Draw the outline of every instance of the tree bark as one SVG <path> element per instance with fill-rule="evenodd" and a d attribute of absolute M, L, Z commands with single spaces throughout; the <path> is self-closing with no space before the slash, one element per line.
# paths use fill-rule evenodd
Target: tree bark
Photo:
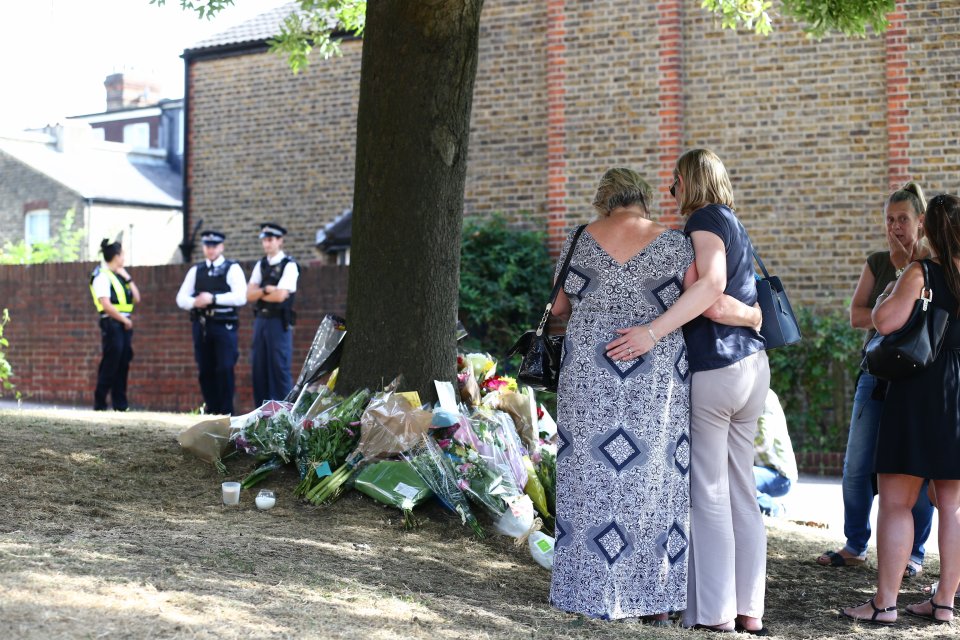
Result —
<path fill-rule="evenodd" d="M 361 387 L 376 389 L 403 373 L 406 389 L 419 391 L 424 400 L 435 398 L 433 379 L 454 381 L 456 373 L 455 330 L 459 283 L 460 243 L 471 105 L 478 53 L 479 23 L 483 0 L 377 0 L 368 3 L 362 56 L 357 133 L 355 185 L 346 335 L 337 389 L 343 393 Z"/>

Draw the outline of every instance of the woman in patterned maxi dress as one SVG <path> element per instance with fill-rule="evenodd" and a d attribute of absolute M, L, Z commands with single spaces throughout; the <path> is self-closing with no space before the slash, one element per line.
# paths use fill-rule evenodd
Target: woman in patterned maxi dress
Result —
<path fill-rule="evenodd" d="M 570 311 L 558 391 L 558 437 L 556 550 L 550 596 L 553 607 L 602 619 L 654 616 L 658 621 L 686 607 L 689 524 L 689 376 L 683 337 L 679 329 L 662 338 L 647 356 L 610 358 L 605 347 L 628 327 L 646 324 L 670 307 L 679 296 L 694 255 L 690 241 L 679 231 L 669 230 L 647 219 L 646 206 L 652 189 L 639 175 L 628 169 L 610 169 L 602 179 L 593 205 L 601 216 L 584 231 L 573 250 L 570 269 L 553 311 L 558 316 Z M 561 253 L 559 264 L 570 250 L 572 233 Z"/>

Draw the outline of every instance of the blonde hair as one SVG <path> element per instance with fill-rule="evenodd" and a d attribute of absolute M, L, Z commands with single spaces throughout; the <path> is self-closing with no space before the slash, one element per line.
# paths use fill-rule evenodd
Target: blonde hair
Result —
<path fill-rule="evenodd" d="M 628 168 L 618 167 L 607 170 L 599 182 L 592 205 L 601 217 L 609 216 L 614 209 L 639 204 L 644 211 L 644 217 L 648 217 L 648 208 L 647 203 L 652 195 L 652 187 L 638 173 Z"/>
<path fill-rule="evenodd" d="M 910 203 L 915 213 L 918 218 L 924 214 L 928 205 L 921 187 L 917 182 L 911 181 L 889 195 L 884 208 L 891 204 L 905 201 Z"/>
<path fill-rule="evenodd" d="M 681 214 L 687 215 L 700 208 L 709 204 L 723 204 L 731 209 L 735 208 L 732 186 L 723 163 L 716 154 L 707 149 L 693 149 L 684 153 L 678 158 L 674 172 L 674 177 L 680 176 L 683 180 L 682 196 L 679 203 Z"/>

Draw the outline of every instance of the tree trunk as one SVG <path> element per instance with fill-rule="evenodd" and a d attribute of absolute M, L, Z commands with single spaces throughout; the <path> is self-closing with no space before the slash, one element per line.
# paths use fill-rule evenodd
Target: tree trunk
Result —
<path fill-rule="evenodd" d="M 359 387 L 379 388 L 400 373 L 405 377 L 404 389 L 419 391 L 424 400 L 435 398 L 433 380 L 454 380 L 456 373 L 455 330 L 459 283 L 460 242 L 471 105 L 478 53 L 479 21 L 483 0 L 376 0 L 367 4 L 360 83 L 351 259 L 347 311 L 347 333 L 337 388 L 343 393 Z"/>

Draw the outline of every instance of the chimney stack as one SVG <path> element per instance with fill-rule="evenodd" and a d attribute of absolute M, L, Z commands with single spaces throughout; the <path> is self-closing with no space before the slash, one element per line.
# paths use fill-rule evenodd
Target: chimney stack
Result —
<path fill-rule="evenodd" d="M 112 74 L 106 77 L 104 84 L 107 95 L 107 111 L 114 111 L 126 108 L 149 106 L 158 103 L 161 95 L 160 88 L 156 83 L 127 76 L 123 72 Z"/>

